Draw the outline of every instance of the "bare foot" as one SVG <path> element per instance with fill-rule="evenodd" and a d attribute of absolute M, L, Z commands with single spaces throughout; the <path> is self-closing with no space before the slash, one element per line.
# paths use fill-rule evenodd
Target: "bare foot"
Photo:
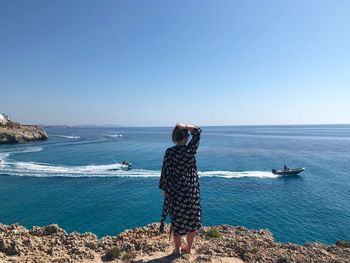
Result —
<path fill-rule="evenodd" d="M 191 254 L 191 253 L 190 249 L 186 246 L 182 246 L 181 249 L 181 253 L 184 254 Z"/>

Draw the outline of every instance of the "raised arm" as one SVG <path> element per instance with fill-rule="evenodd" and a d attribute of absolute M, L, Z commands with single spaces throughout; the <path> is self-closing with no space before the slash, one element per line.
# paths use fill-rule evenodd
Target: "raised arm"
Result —
<path fill-rule="evenodd" d="M 201 130 L 200 128 L 194 125 L 188 125 L 179 123 L 175 126 L 185 129 L 187 129 L 191 132 L 192 138 L 188 145 L 191 150 L 194 154 L 196 153 L 199 146 Z"/>
<path fill-rule="evenodd" d="M 195 154 L 196 153 L 199 146 L 200 140 L 201 129 L 200 128 L 195 126 L 191 131 L 192 138 L 188 145 L 193 153 Z"/>

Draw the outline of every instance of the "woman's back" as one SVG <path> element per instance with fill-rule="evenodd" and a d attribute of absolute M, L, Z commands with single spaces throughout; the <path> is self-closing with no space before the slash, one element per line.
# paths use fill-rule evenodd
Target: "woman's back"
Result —
<path fill-rule="evenodd" d="M 199 145 L 201 130 L 196 127 L 191 129 L 192 139 L 188 144 L 178 144 L 167 149 L 165 153 L 161 177 L 159 187 L 166 192 L 163 213 L 163 217 L 162 222 L 164 222 L 166 214 L 169 213 L 171 218 L 171 225 L 175 236 L 184 235 L 198 230 L 201 226 L 201 216 L 200 197 L 199 180 L 198 176 L 195 156 Z"/>

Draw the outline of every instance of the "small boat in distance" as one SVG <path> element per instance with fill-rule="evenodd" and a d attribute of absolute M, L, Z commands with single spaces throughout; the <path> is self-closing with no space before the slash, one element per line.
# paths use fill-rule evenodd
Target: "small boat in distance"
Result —
<path fill-rule="evenodd" d="M 306 169 L 301 167 L 299 168 L 292 168 L 294 169 L 287 168 L 285 165 L 284 169 L 279 170 L 273 169 L 272 168 L 272 173 L 278 175 L 287 175 L 285 176 L 292 175 L 296 175 L 304 171 Z"/>
<path fill-rule="evenodd" d="M 109 137 L 114 138 L 118 138 L 123 136 L 120 134 L 112 134 L 110 135 L 106 135 Z"/>
<path fill-rule="evenodd" d="M 114 138 L 118 138 L 122 137 L 122 134 L 121 134 L 116 131 L 116 133 L 115 134 L 105 135 L 107 136 L 116 139 Z"/>

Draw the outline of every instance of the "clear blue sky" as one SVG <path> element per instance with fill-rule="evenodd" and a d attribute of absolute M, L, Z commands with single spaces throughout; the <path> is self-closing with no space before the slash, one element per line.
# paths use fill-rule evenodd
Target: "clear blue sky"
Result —
<path fill-rule="evenodd" d="M 14 120 L 27 123 L 56 124 L 117 124 L 129 126 L 168 126 L 178 122 L 191 122 L 202 125 L 283 124 L 350 123 L 350 0 L 252 1 L 164 1 L 92 1 L 0 0 L 0 112 L 9 113 Z"/>

